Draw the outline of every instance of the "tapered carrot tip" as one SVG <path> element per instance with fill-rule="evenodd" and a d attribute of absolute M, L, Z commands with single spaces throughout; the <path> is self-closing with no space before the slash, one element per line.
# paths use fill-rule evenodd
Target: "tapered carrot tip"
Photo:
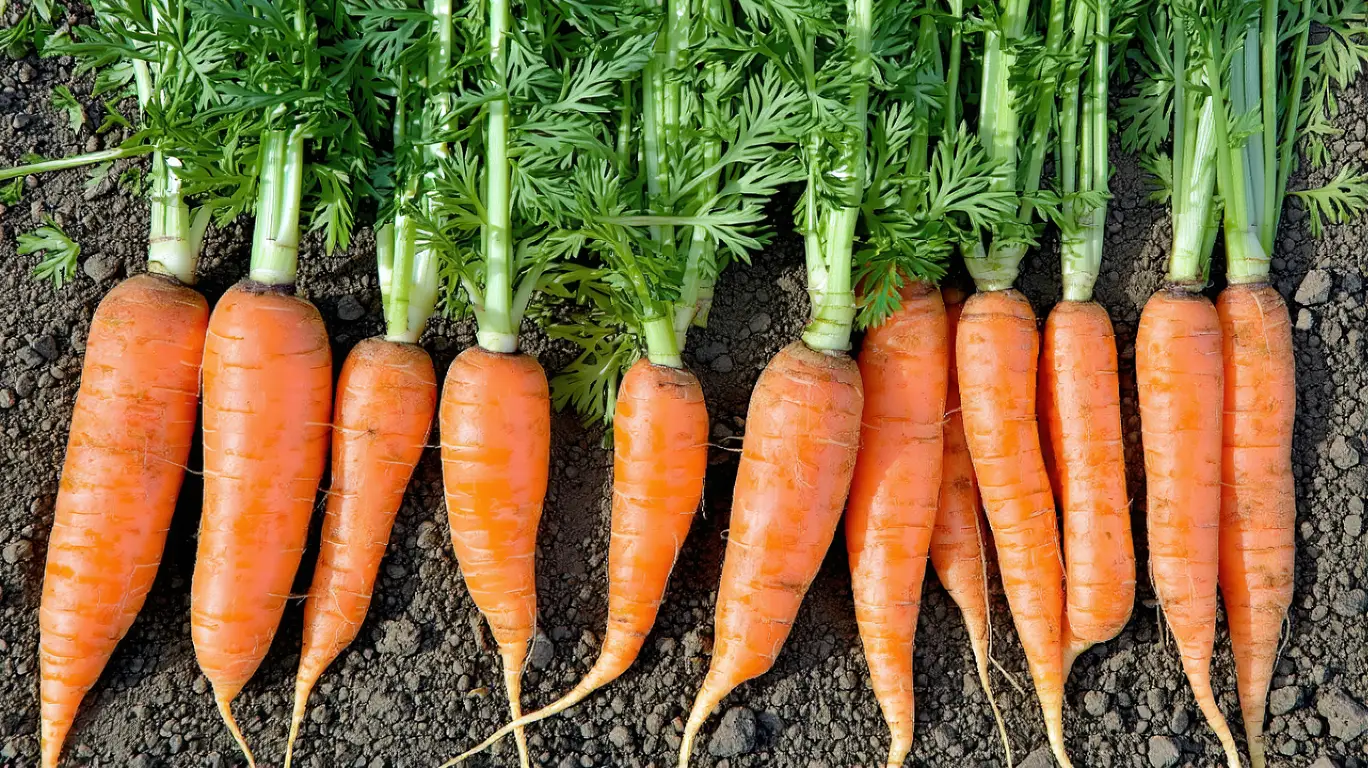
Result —
<path fill-rule="evenodd" d="M 736 686 L 719 683 L 714 675 L 710 670 L 696 698 L 688 719 L 681 741 L 678 768 L 686 768 L 691 757 L 694 743 L 702 727 L 712 712 Z"/>
<path fill-rule="evenodd" d="M 505 684 L 509 701 L 511 719 L 515 721 L 522 717 L 521 700 L 521 679 L 526 652 L 526 643 L 516 650 L 503 652 L 503 661 Z M 517 747 L 520 768 L 530 768 L 530 760 L 525 731 L 522 727 L 518 727 L 513 731 Z"/>
<path fill-rule="evenodd" d="M 307 702 L 312 690 L 318 679 L 316 676 L 308 677 L 302 675 L 297 677 L 294 702 L 284 763 L 284 768 L 291 768 L 293 751 L 306 712 Z"/>
<path fill-rule="evenodd" d="M 905 761 L 912 748 L 912 738 L 910 734 L 895 733 L 890 744 L 889 756 L 886 764 L 886 768 L 902 768 Z"/>
<path fill-rule="evenodd" d="M 1245 721 L 1246 734 L 1249 750 L 1251 768 L 1265 768 L 1266 760 L 1262 732 L 1262 716 L 1258 721 L 1249 720 Z"/>
<path fill-rule="evenodd" d="M 216 692 L 215 698 L 218 709 L 227 727 L 247 760 L 248 768 L 255 768 L 256 764 L 252 753 L 231 711 L 231 699 L 219 696 Z"/>

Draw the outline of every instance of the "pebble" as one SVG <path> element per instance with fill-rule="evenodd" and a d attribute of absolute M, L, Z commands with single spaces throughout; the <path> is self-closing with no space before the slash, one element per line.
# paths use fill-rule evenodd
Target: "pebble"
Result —
<path fill-rule="evenodd" d="M 1290 686 L 1274 689 L 1269 695 L 1269 711 L 1274 717 L 1288 714 L 1295 710 L 1300 703 L 1301 693 L 1298 688 Z"/>
<path fill-rule="evenodd" d="M 1327 454 L 1333 465 L 1342 470 L 1350 469 L 1358 465 L 1361 457 L 1357 450 L 1351 446 L 1343 435 L 1337 435 L 1332 441 Z"/>
<path fill-rule="evenodd" d="M 1184 734 L 1191 726 L 1191 715 L 1186 708 L 1181 707 L 1173 711 L 1169 721 L 1169 727 L 1170 731 L 1176 734 Z"/>
<path fill-rule="evenodd" d="M 609 733 L 608 738 L 609 742 L 619 749 L 625 749 L 631 745 L 631 735 L 629 730 L 623 725 L 616 725 Z"/>
<path fill-rule="evenodd" d="M 1033 751 L 1019 764 L 1019 768 L 1054 768 L 1055 762 L 1052 752 L 1046 747 L 1040 747 Z"/>
<path fill-rule="evenodd" d="M 1322 756 L 1310 765 L 1309 768 L 1339 768 L 1338 764 L 1334 762 L 1330 757 Z"/>
<path fill-rule="evenodd" d="M 7 410 L 15 406 L 17 402 L 17 398 L 14 392 L 8 388 L 0 388 L 0 409 Z"/>
<path fill-rule="evenodd" d="M 1084 708 L 1087 713 L 1094 717 L 1100 717 L 1106 713 L 1108 705 L 1108 698 L 1105 693 L 1098 691 L 1087 691 L 1084 695 Z"/>
<path fill-rule="evenodd" d="M 538 630 L 532 641 L 528 657 L 528 662 L 534 669 L 543 670 L 550 666 L 555 656 L 555 651 L 553 643 L 542 631 Z"/>
<path fill-rule="evenodd" d="M 757 720 L 754 712 L 747 707 L 734 707 L 726 712 L 709 742 L 708 753 L 715 757 L 733 757 L 749 753 L 756 747 L 758 731 Z"/>
<path fill-rule="evenodd" d="M 57 339 L 50 335 L 45 335 L 39 337 L 32 342 L 31 346 L 37 352 L 47 361 L 55 361 L 60 355 L 60 348 Z"/>
<path fill-rule="evenodd" d="M 734 363 L 729 354 L 723 354 L 714 359 L 711 364 L 712 371 L 719 373 L 728 373 L 734 370 Z"/>
<path fill-rule="evenodd" d="M 1307 331 L 1311 329 L 1313 324 L 1313 317 L 1309 310 L 1302 308 L 1298 310 L 1295 322 L 1295 328 L 1298 330 Z"/>
<path fill-rule="evenodd" d="M 1149 763 L 1153 768 L 1171 768 L 1179 763 L 1181 753 L 1176 742 L 1171 738 L 1164 736 L 1153 736 L 1149 738 L 1147 755 Z"/>
<path fill-rule="evenodd" d="M 1338 615 L 1345 617 L 1357 617 L 1368 611 L 1368 593 L 1361 589 L 1353 589 L 1338 596 L 1334 602 L 1333 609 Z"/>
<path fill-rule="evenodd" d="M 20 349 L 16 355 L 20 363 L 31 370 L 37 368 L 44 363 L 44 356 L 31 346 Z"/>
<path fill-rule="evenodd" d="M 756 315 L 750 320 L 749 325 L 750 330 L 755 333 L 762 333 L 770 328 L 771 324 L 771 317 L 766 313 L 761 313 Z"/>
<path fill-rule="evenodd" d="M 18 397 L 25 398 L 31 395 L 36 388 L 36 377 L 30 372 L 26 371 L 19 374 L 15 379 L 14 390 Z"/>
<path fill-rule="evenodd" d="M 418 651 L 420 643 L 420 629 L 413 623 L 405 618 L 385 623 L 383 627 L 383 636 L 376 645 L 376 649 L 379 653 L 403 656 L 409 656 Z"/>
<path fill-rule="evenodd" d="M 26 561 L 33 555 L 33 546 L 31 542 L 26 539 L 18 539 L 6 545 L 0 554 L 6 563 L 13 564 Z"/>
<path fill-rule="evenodd" d="M 351 322 L 360 319 L 365 313 L 365 309 L 361 302 L 355 297 L 349 295 L 341 298 L 338 302 L 336 310 L 338 316 L 342 321 Z"/>
<path fill-rule="evenodd" d="M 1317 712 L 1327 720 L 1331 736 L 1345 742 L 1352 741 L 1368 731 L 1368 710 L 1341 689 L 1329 689 L 1318 694 L 1316 705 Z"/>
<path fill-rule="evenodd" d="M 1352 538 L 1356 538 L 1360 536 L 1362 532 L 1363 518 L 1359 515 L 1355 515 L 1351 514 L 1345 518 L 1343 525 L 1346 535 Z"/>
<path fill-rule="evenodd" d="M 424 521 L 419 524 L 417 531 L 416 544 L 423 549 L 433 549 L 441 546 L 442 542 L 442 537 L 436 524 L 431 521 Z"/>
<path fill-rule="evenodd" d="M 1329 298 L 1333 283 L 1332 279 L 1328 271 L 1321 269 L 1313 269 L 1306 274 L 1296 292 L 1294 298 L 1297 303 L 1306 306 L 1316 305 L 1325 303 Z"/>
<path fill-rule="evenodd" d="M 82 267 L 85 274 L 98 284 L 114 277 L 118 272 L 121 266 L 116 257 L 97 255 L 86 259 Z"/>

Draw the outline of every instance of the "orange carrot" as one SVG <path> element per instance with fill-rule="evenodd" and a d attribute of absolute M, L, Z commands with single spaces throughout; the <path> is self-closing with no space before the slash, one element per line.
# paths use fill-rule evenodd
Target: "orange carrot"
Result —
<path fill-rule="evenodd" d="M 1121 427 L 1117 358 L 1114 332 L 1105 308 L 1094 301 L 1064 301 L 1057 304 L 1048 317 L 1043 336 L 1039 399 L 1048 455 L 1053 456 L 1056 498 L 1062 513 L 1066 592 L 1063 673 L 1065 680 L 1076 657 L 1091 646 L 1115 638 L 1129 620 L 1135 600 L 1135 569 Z"/>
<path fill-rule="evenodd" d="M 560 699 L 499 729 L 483 742 L 445 765 L 454 765 L 482 751 L 515 730 L 565 711 L 621 676 L 635 660 L 656 619 L 670 575 L 702 497 L 707 460 L 708 416 L 702 390 L 697 378 L 686 369 L 657 365 L 641 358 L 625 374 L 616 400 L 614 420 L 614 477 L 609 562 L 609 596 L 608 623 L 599 657 L 585 677 Z"/>
<path fill-rule="evenodd" d="M 1215 631 L 1219 541 L 1223 388 L 1221 327 L 1214 305 L 1202 295 L 1168 287 L 1154 294 L 1143 310 L 1136 341 L 1137 373 L 1147 484 L 1147 527 L 1152 579 L 1159 602 L 1179 649 L 1183 667 L 1199 706 L 1223 746 L 1230 768 L 1239 768 L 1240 762 L 1233 738 L 1211 688 L 1210 668 Z"/>
<path fill-rule="evenodd" d="M 845 520 L 845 530 L 857 620 L 875 694 L 891 732 L 887 766 L 900 767 L 912 748 L 914 727 L 913 657 L 922 586 L 940 489 L 948 355 L 945 310 L 939 291 L 925 282 L 916 282 L 903 287 L 899 310 L 867 333 L 857 361 L 865 394 L 858 458 L 853 475 Z"/>
<path fill-rule="evenodd" d="M 444 486 L 454 550 L 470 595 L 489 623 L 501 657 L 512 719 L 521 717 L 520 695 L 523 667 L 536 624 L 537 612 L 534 566 L 537 531 L 548 482 L 550 443 L 550 403 L 548 383 L 541 365 L 528 355 L 493 353 L 474 346 L 458 356 L 447 373 L 439 411 Z M 515 730 L 521 766 L 529 765 L 524 733 Z"/>
<path fill-rule="evenodd" d="M 117 286 L 101 302 L 92 320 L 56 504 L 40 606 L 41 765 L 56 768 L 63 743 L 84 695 L 91 689 L 144 603 L 158 569 L 193 438 L 208 307 L 199 292 L 168 278 L 147 274 L 130 278 Z"/>
<path fill-rule="evenodd" d="M 1007 765 L 1012 766 L 1012 754 L 1004 723 L 994 697 L 989 672 L 991 637 L 989 609 L 986 521 L 983 517 L 972 462 L 965 437 L 955 359 L 955 339 L 963 304 L 963 294 L 947 289 L 943 292 L 947 322 L 947 374 L 946 417 L 944 423 L 942 472 L 935 526 L 930 545 L 929 556 L 939 579 L 963 615 L 979 679 L 987 697 L 1004 747 Z"/>
<path fill-rule="evenodd" d="M 409 481 L 426 445 L 437 401 L 436 377 L 430 356 L 420 347 L 379 337 L 361 341 L 347 357 L 337 382 L 332 447 L 332 472 L 318 560 L 304 610 L 303 643 L 285 763 L 289 767 L 310 692 L 330 663 L 356 638 L 370 605 L 376 576 Z"/>
<path fill-rule="evenodd" d="M 692 707 L 680 746 L 680 767 L 686 766 L 701 725 L 725 696 L 741 684 L 771 669 L 790 631 L 802 601 L 834 537 L 849 490 L 858 447 L 863 397 L 859 369 L 846 354 L 817 352 L 803 342 L 793 342 L 778 353 L 762 373 L 751 398 L 736 485 L 715 620 L 715 648 L 708 673 Z"/>
<path fill-rule="evenodd" d="M 204 357 L 203 394 L 204 499 L 191 599 L 191 631 L 197 660 L 211 684 L 219 712 L 252 766 L 254 760 L 229 706 L 255 672 L 271 644 L 289 597 L 304 547 L 318 486 L 326 464 L 330 430 L 332 370 L 331 351 L 321 316 L 311 303 L 279 289 L 245 281 L 226 292 L 210 317 Z"/>
<path fill-rule="evenodd" d="M 1041 704 L 1050 746 L 1061 766 L 1070 766 L 1064 745 L 1062 714 L 1063 698 L 1062 637 L 1064 585 L 1057 520 L 1050 484 L 1044 467 L 1036 417 L 1036 392 L 1039 341 L 1034 314 L 1025 296 L 1013 289 L 982 292 L 968 298 L 957 329 L 956 356 L 966 437 L 994 539 L 1004 587 Z"/>
<path fill-rule="evenodd" d="M 1239 695 L 1253 768 L 1265 766 L 1262 732 L 1266 698 L 1277 653 L 1280 632 L 1292 600 L 1295 550 L 1295 493 L 1291 464 L 1292 432 L 1296 398 L 1295 367 L 1287 306 L 1277 291 L 1265 283 L 1232 285 L 1221 292 L 1215 305 L 1221 322 L 1224 371 L 1224 407 L 1219 552 L 1219 584 L 1224 599 L 1234 655 Z"/>

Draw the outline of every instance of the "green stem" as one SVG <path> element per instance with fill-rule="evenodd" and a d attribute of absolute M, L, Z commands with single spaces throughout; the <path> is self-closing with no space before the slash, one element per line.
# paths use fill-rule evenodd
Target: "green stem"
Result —
<path fill-rule="evenodd" d="M 955 136 L 959 126 L 958 108 L 959 104 L 959 83 L 962 55 L 962 44 L 963 0 L 951 0 L 950 6 L 954 21 L 950 36 L 946 83 L 947 89 L 944 110 L 943 136 L 948 137 Z"/>
<path fill-rule="evenodd" d="M 1275 194 L 1271 202 L 1266 203 L 1271 207 L 1271 213 L 1261 235 L 1266 252 L 1271 253 L 1278 228 L 1294 159 L 1294 152 L 1300 120 L 1300 112 L 1305 80 L 1305 63 L 1309 42 L 1310 24 L 1303 23 L 1297 37 L 1294 51 L 1290 90 L 1286 97 L 1287 106 L 1281 139 L 1278 146 L 1278 153 Z M 1302 19 L 1309 18 L 1313 8 L 1313 0 L 1303 0 L 1301 7 Z M 1267 5 L 1265 5 L 1265 23 L 1267 26 Z"/>
<path fill-rule="evenodd" d="M 4 169 L 0 169 L 0 182 L 23 176 L 40 174 L 55 171 L 65 170 L 149 154 L 155 151 L 153 147 L 140 145 L 131 147 L 123 147 L 33 163 Z"/>
<path fill-rule="evenodd" d="M 508 153 L 509 103 L 506 95 L 489 104 L 486 138 L 486 200 L 487 218 L 484 231 L 486 281 L 483 314 L 476 334 L 480 346 L 492 352 L 511 353 L 517 350 L 517 328 L 514 324 L 512 312 L 514 269 L 512 257 L 511 208 Z M 490 0 L 489 28 L 491 64 L 500 87 L 507 85 L 507 66 L 506 36 L 509 20 L 509 0 Z"/>
<path fill-rule="evenodd" d="M 306 163 L 304 156 L 304 140 L 301 130 L 288 131 L 274 130 L 264 133 L 261 140 L 261 153 L 255 223 L 249 277 L 255 282 L 275 286 L 292 286 L 296 281 L 303 174 Z"/>
<path fill-rule="evenodd" d="M 1215 122 L 1217 175 L 1219 187 L 1224 204 L 1224 225 L 1228 280 L 1234 283 L 1266 280 L 1268 272 L 1268 256 L 1259 243 L 1258 233 L 1250 219 L 1250 198 L 1247 187 L 1249 177 L 1246 171 L 1244 149 L 1232 147 L 1229 132 L 1229 113 L 1222 93 L 1219 68 L 1221 50 L 1213 45 L 1214 50 L 1206 65 L 1206 70 Z M 1235 66 L 1232 81 L 1244 77 L 1243 66 Z M 1242 56 L 1237 54 L 1236 61 L 1240 63 Z"/>
<path fill-rule="evenodd" d="M 1173 237 L 1169 260 L 1168 279 L 1173 284 L 1195 290 L 1203 288 L 1210 255 L 1210 234 L 1215 228 L 1211 219 L 1216 168 L 1216 120 L 1211 99 L 1194 94 L 1198 111 L 1197 120 L 1189 122 L 1188 135 L 1182 137 L 1190 175 L 1181 177 L 1175 175 Z M 1175 156 L 1180 148 L 1175 145 Z M 1181 195 L 1181 212 L 1178 199 Z"/>

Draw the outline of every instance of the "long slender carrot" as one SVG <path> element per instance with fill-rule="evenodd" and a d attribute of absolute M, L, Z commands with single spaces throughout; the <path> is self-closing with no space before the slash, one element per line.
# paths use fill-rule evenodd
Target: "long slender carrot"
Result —
<path fill-rule="evenodd" d="M 322 318 L 312 303 L 275 288 L 244 281 L 227 291 L 210 316 L 204 359 L 203 392 L 204 501 L 191 597 L 191 635 L 199 664 L 212 685 L 214 698 L 227 726 L 252 765 L 253 757 L 232 715 L 230 705 L 261 663 L 278 628 L 303 552 L 318 486 L 326 465 L 330 430 L 332 372 L 331 351 Z"/>
<path fill-rule="evenodd" d="M 1170 287 L 1152 295 L 1143 310 L 1136 341 L 1137 374 L 1147 485 L 1147 526 L 1152 580 L 1163 612 L 1179 649 L 1183 666 L 1198 705 L 1221 742 L 1231 768 L 1241 765 L 1233 738 L 1211 688 L 1210 667 L 1215 632 L 1220 518 L 1223 387 L 1221 326 L 1215 307 L 1202 295 Z"/>
<path fill-rule="evenodd" d="M 521 718 L 521 678 L 537 615 L 534 563 L 537 531 L 548 482 L 550 446 L 550 403 L 548 383 L 541 365 L 529 355 L 490 352 L 481 347 L 471 347 L 457 357 L 447 373 L 439 411 L 444 487 L 454 550 L 471 597 L 487 619 L 499 649 L 512 719 Z M 522 766 L 528 766 L 526 739 L 520 727 L 515 733 Z"/>
<path fill-rule="evenodd" d="M 337 383 L 332 442 L 332 472 L 318 561 L 304 609 L 303 645 L 295 687 L 295 698 L 285 761 L 287 768 L 292 762 L 293 749 L 312 689 L 330 663 L 356 638 L 370 605 L 376 576 L 409 481 L 426 445 L 437 403 L 437 384 L 431 357 L 420 347 L 379 337 L 361 341 L 345 360 Z"/>
<path fill-rule="evenodd" d="M 710 667 L 690 713 L 680 747 L 680 767 L 687 764 L 697 734 L 710 713 L 731 690 L 771 669 L 790 631 L 802 601 L 834 537 L 848 493 L 858 448 L 863 397 L 859 369 L 847 355 L 815 351 L 804 342 L 793 342 L 778 353 L 762 373 L 751 398 L 736 485 L 715 620 L 715 647 Z"/>
<path fill-rule="evenodd" d="M 1062 713 L 1063 700 L 1062 639 L 1064 584 L 1057 520 L 1050 484 L 1044 468 L 1036 418 L 1036 393 L 1039 340 L 1031 305 L 1019 291 L 1008 289 L 976 293 L 965 303 L 956 335 L 956 358 L 966 436 L 994 539 L 1005 591 L 1040 700 L 1049 742 L 1059 764 L 1070 766 L 1064 747 Z"/>
<path fill-rule="evenodd" d="M 654 624 L 672 570 L 702 498 L 707 459 L 708 415 L 700 383 L 688 369 L 653 364 L 644 358 L 634 363 L 622 381 L 615 405 L 613 494 L 608 575 L 609 587 L 608 623 L 599 657 L 585 677 L 568 693 L 540 710 L 512 721 L 475 747 L 444 765 L 455 765 L 480 752 L 517 729 L 565 711 L 621 676 L 632 665 Z"/>
<path fill-rule="evenodd" d="M 1295 551 L 1295 493 L 1291 463 L 1292 432 L 1296 399 L 1295 366 L 1287 307 L 1279 293 L 1266 283 L 1228 286 L 1218 297 L 1216 307 L 1221 324 L 1224 377 L 1224 406 L 1220 528 L 1219 581 L 1229 624 L 1241 706 L 1253 768 L 1265 766 L 1262 732 L 1266 698 L 1277 654 L 1279 636 L 1292 600 Z"/>
<path fill-rule="evenodd" d="M 1115 336 L 1105 308 L 1093 301 L 1065 301 L 1058 303 L 1048 317 L 1043 336 L 1039 399 L 1056 479 L 1056 499 L 1061 509 L 1066 576 L 1065 632 L 1063 670 L 1065 680 L 1076 657 L 1088 648 L 1117 636 L 1130 618 L 1135 600 L 1135 564 L 1124 463 Z"/>
<path fill-rule="evenodd" d="M 935 521 L 941 480 L 948 349 L 945 311 L 940 292 L 928 283 L 915 282 L 902 289 L 900 309 L 867 333 L 857 360 L 865 395 L 858 458 L 853 475 L 845 520 L 845 530 L 857 620 L 874 690 L 891 733 L 887 766 L 900 767 L 912 748 L 914 728 L 913 658 L 923 579 Z"/>
<path fill-rule="evenodd" d="M 92 320 L 57 499 L 40 604 L 41 760 L 43 768 L 54 768 L 81 701 L 99 677 L 117 645 L 130 628 L 150 590 L 159 565 L 193 439 L 208 307 L 200 293 L 171 279 L 142 274 L 120 283 L 102 300 Z"/>
<path fill-rule="evenodd" d="M 943 291 L 947 323 L 947 389 L 944 427 L 942 472 L 935 526 L 928 554 L 939 579 L 962 613 L 979 677 L 999 731 L 1009 768 L 1013 762 L 1010 742 L 992 689 L 989 671 L 991 640 L 989 609 L 986 521 L 982 512 L 977 485 L 964 431 L 955 355 L 955 341 L 964 298 L 960 292 L 947 289 Z"/>

